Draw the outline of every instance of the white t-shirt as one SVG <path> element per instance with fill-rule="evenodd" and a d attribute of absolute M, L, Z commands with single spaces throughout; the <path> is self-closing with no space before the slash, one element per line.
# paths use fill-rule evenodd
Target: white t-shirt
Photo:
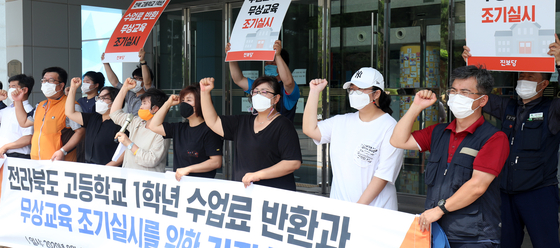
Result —
<path fill-rule="evenodd" d="M 395 182 L 403 162 L 403 150 L 395 148 L 389 143 L 396 121 L 387 113 L 370 122 L 364 122 L 359 119 L 359 112 L 342 115 L 338 115 L 318 123 L 321 134 L 321 142 L 314 140 L 316 144 L 330 143 L 330 156 L 333 173 L 333 181 L 330 194 L 330 198 L 353 202 L 358 201 L 374 176 L 384 180 L 388 181 L 385 187 L 369 205 L 387 209 L 398 210 Z"/>
<path fill-rule="evenodd" d="M 20 139 L 21 137 L 33 134 L 33 126 L 25 128 L 20 127 L 15 114 L 15 108 L 13 104 L 0 110 L 0 148 L 6 144 L 14 142 Z M 6 153 L 17 153 L 29 155 L 31 150 L 31 145 L 28 145 L 21 148 L 11 149 L 6 151 Z M 33 107 L 29 104 L 28 100 L 23 101 L 23 106 L 26 112 L 28 113 L 32 111 Z"/>

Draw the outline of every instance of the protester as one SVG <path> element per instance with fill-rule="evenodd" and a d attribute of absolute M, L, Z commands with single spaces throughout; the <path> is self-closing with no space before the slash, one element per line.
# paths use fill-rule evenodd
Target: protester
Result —
<path fill-rule="evenodd" d="M 94 109 L 97 111 L 93 113 L 81 113 L 76 111 L 72 102 L 74 101 L 76 92 L 82 83 L 81 79 L 77 77 L 71 80 L 70 91 L 66 102 L 65 111 L 66 116 L 71 120 L 81 125 L 86 128 L 85 141 L 85 162 L 88 163 L 112 166 L 121 166 L 124 156 L 122 156 L 116 161 L 112 161 L 113 154 L 117 148 L 118 144 L 114 142 L 113 135 L 119 131 L 121 127 L 115 124 L 111 119 L 109 110 L 119 90 L 112 87 L 103 87 L 99 95 L 93 98 L 96 100 Z"/>
<path fill-rule="evenodd" d="M 24 128 L 34 126 L 34 130 L 31 147 L 30 159 L 39 160 L 57 160 L 76 161 L 76 153 L 75 148 L 85 134 L 85 129 L 75 122 L 68 119 L 65 114 L 65 104 L 67 97 L 64 93 L 64 88 L 67 81 L 67 72 L 63 69 L 59 67 L 50 67 L 43 70 L 41 90 L 47 99 L 41 102 L 36 106 L 34 115 L 29 119 L 24 108 L 23 103 L 25 97 L 24 90 L 15 90 L 12 96 L 16 114 L 19 125 Z M 80 106 L 76 103 L 76 110 L 81 111 Z"/>
<path fill-rule="evenodd" d="M 299 86 L 295 83 L 289 68 L 289 53 L 284 49 L 282 49 L 281 40 L 276 40 L 273 46 L 276 53 L 273 61 L 265 61 L 265 70 L 264 74 L 267 76 L 275 77 L 280 84 L 281 90 L 279 105 L 279 112 L 293 122 L 296 110 L 296 104 L 300 97 Z M 246 93 L 251 94 L 252 85 L 255 81 L 244 77 L 237 61 L 231 61 L 229 64 L 230 72 L 234 83 L 243 89 Z M 225 50 L 227 54 L 231 48 L 231 45 L 232 44 L 228 43 Z"/>
<path fill-rule="evenodd" d="M 101 72 L 87 71 L 83 76 L 82 91 L 86 96 L 77 100 L 80 105 L 82 109 L 82 113 L 94 113 L 95 111 L 96 100 L 95 99 L 98 95 L 100 90 L 105 84 L 105 78 Z"/>
<path fill-rule="evenodd" d="M 543 96 L 544 90 L 550 83 L 551 73 L 527 72 L 520 72 L 516 88 L 518 99 L 490 94 L 488 103 L 482 110 L 502 121 L 501 130 L 507 134 L 510 141 L 510 152 L 509 157 L 506 161 L 501 177 L 501 186 L 502 240 L 502 247 L 520 247 L 523 242 L 526 227 L 534 247 L 560 247 L 559 236 L 558 210 L 560 203 L 557 174 L 558 170 L 558 152 L 560 144 L 560 99 L 550 99 Z M 555 33 L 555 43 L 550 44 L 548 54 L 555 57 L 556 68 L 560 70 L 560 41 Z M 464 46 L 464 51 L 462 55 L 465 61 L 471 56 L 469 47 Z"/>
<path fill-rule="evenodd" d="M 153 75 L 152 71 L 148 66 L 145 60 L 145 52 L 143 47 L 139 52 L 140 67 L 135 69 L 132 73 L 132 77 L 135 81 L 135 87 L 130 90 L 126 96 L 125 100 L 126 106 L 126 113 L 132 113 L 137 115 L 139 109 L 142 104 L 141 101 L 140 96 L 144 94 L 148 89 L 152 88 L 153 84 L 152 83 Z M 120 89 L 123 84 L 119 82 L 118 78 L 112 69 L 109 63 L 104 63 L 104 67 L 106 72 L 108 81 L 110 82 L 113 87 Z M 104 60 L 105 53 L 103 53 L 101 59 Z"/>
<path fill-rule="evenodd" d="M 251 95 L 252 107 L 258 111 L 257 115 L 218 116 L 212 103 L 210 91 L 214 88 L 214 78 L 205 78 L 200 81 L 202 113 L 209 128 L 226 140 L 232 140 L 236 145 L 236 158 L 233 164 L 233 180 L 243 182 L 245 187 L 253 183 L 266 186 L 295 191 L 296 187 L 293 172 L 301 166 L 302 157 L 297 133 L 291 122 L 279 113 L 277 104 L 280 99 L 280 86 L 273 77 L 260 77 L 252 84 Z"/>
<path fill-rule="evenodd" d="M 182 176 L 192 176 L 210 178 L 214 178 L 216 174 L 216 170 L 222 167 L 222 150 L 223 142 L 220 136 L 210 130 L 204 120 L 201 109 L 200 96 L 200 90 L 199 86 L 189 86 L 181 90 L 180 95 L 171 95 L 162 107 L 154 116 L 148 127 L 152 131 L 163 136 L 166 139 L 173 138 L 173 169 L 176 173 L 176 178 L 179 182 Z M 170 108 L 180 104 L 180 113 L 182 117 L 186 118 L 186 122 L 176 123 L 172 123 L 164 122 L 165 117 Z"/>
<path fill-rule="evenodd" d="M 345 83 L 343 88 L 348 90 L 350 105 L 359 111 L 342 115 L 338 115 L 317 123 L 317 111 L 319 96 L 328 83 L 326 79 L 315 79 L 310 82 L 310 89 L 309 96 L 303 117 L 303 133 L 312 138 L 317 145 L 330 143 L 330 155 L 333 173 L 333 180 L 330 194 L 330 198 L 359 203 L 377 207 L 398 210 L 395 182 L 403 162 L 403 150 L 393 147 L 389 141 L 396 123 L 393 117 L 390 107 L 391 99 L 384 91 L 384 85 L 383 76 L 374 68 L 364 67 L 355 73 L 350 82 Z"/>
<path fill-rule="evenodd" d="M 154 115 L 161 107 L 167 99 L 166 94 L 160 90 L 152 88 L 148 90 L 140 97 L 142 105 L 126 129 L 130 132 L 130 137 L 124 133 L 118 132 L 114 137 L 126 147 L 125 155 L 122 167 L 149 171 L 164 172 L 167 159 L 167 155 L 170 143 L 169 139 L 165 140 L 162 136 L 151 131 L 148 127 Z M 136 84 L 134 79 L 128 78 L 120 90 L 111 107 L 110 118 L 118 125 L 123 126 L 125 123 L 129 114 L 123 112 L 122 107 L 125 98 L 129 90 L 134 89 Z"/>
<path fill-rule="evenodd" d="M 31 141 L 33 133 L 33 127 L 22 128 L 17 121 L 14 104 L 12 103 L 11 105 L 0 110 L 0 158 L 4 158 L 4 154 L 10 157 L 25 158 L 30 159 L 31 145 Z M 26 113 L 29 113 L 33 111 L 33 107 L 29 104 L 28 99 L 29 95 L 32 91 L 34 84 L 34 79 L 23 74 L 19 74 L 9 78 L 9 91 L 0 90 L 0 101 L 4 101 L 8 97 L 13 103 L 12 93 L 17 90 L 24 92 L 22 105 Z"/>
<path fill-rule="evenodd" d="M 426 151 L 431 151 L 425 170 L 425 181 L 427 188 L 425 211 L 420 215 L 419 222 L 421 232 L 429 228 L 431 223 L 437 221 L 448 237 L 451 248 L 460 247 L 500 247 L 500 213 L 499 182 L 497 178 L 509 153 L 508 137 L 484 119 L 482 109 L 488 102 L 488 94 L 493 90 L 493 78 L 487 70 L 474 66 L 468 66 L 454 69 L 451 76 L 452 84 L 447 92 L 449 96 L 448 104 L 455 118 L 450 124 L 438 124 L 410 133 L 414 122 L 421 111 L 436 103 L 436 94 L 429 90 L 422 90 L 417 93 L 411 106 L 395 127 L 390 141 L 393 146 L 404 149 Z"/>

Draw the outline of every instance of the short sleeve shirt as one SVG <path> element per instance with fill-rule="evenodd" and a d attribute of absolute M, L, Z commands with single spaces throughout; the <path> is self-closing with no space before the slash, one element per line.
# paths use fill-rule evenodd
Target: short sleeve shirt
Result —
<path fill-rule="evenodd" d="M 117 148 L 118 144 L 114 142 L 114 137 L 121 127 L 117 125 L 110 119 L 103 121 L 101 115 L 97 113 L 82 113 L 83 127 L 86 128 L 85 141 L 85 162 L 96 164 L 105 165 L 111 161 L 113 155 Z"/>
<path fill-rule="evenodd" d="M 395 182 L 403 162 L 403 150 L 393 147 L 390 143 L 390 139 L 397 121 L 387 113 L 370 122 L 363 122 L 359 117 L 359 112 L 335 116 L 319 122 L 318 126 L 321 133 L 321 141 L 313 140 L 317 144 L 323 144 L 330 143 L 330 155 L 333 173 L 333 180 L 330 197 L 336 199 L 352 202 L 357 202 L 375 176 L 388 182 L 381 192 L 369 205 L 394 210 L 398 210 Z"/>
<path fill-rule="evenodd" d="M 88 99 L 87 97 L 84 97 L 77 100 L 78 103 L 82 109 L 82 113 L 91 113 L 95 112 L 95 98 Z"/>
<path fill-rule="evenodd" d="M 285 117 L 281 115 L 277 117 L 266 127 L 258 133 L 254 133 L 254 121 L 257 116 L 251 115 L 237 115 L 233 116 L 220 116 L 225 140 L 231 140 L 235 143 L 236 149 L 235 158 L 233 166 L 233 179 L 240 182 L 246 173 L 258 171 L 275 165 L 283 160 L 302 160 L 300 145 L 297 133 L 291 121 Z M 277 178 L 262 180 L 254 183 L 256 184 L 294 191 L 296 190 L 294 175 L 290 174 Z"/>
<path fill-rule="evenodd" d="M 495 176 L 499 175 L 509 154 L 509 145 L 507 137 L 504 132 L 498 131 L 491 137 L 487 141 L 480 150 L 474 160 L 473 165 L 473 169 L 491 174 Z M 447 162 L 450 163 L 452 158 L 463 139 L 469 134 L 471 134 L 484 123 L 484 117 L 482 116 L 468 128 L 462 132 L 456 133 L 456 118 L 445 128 L 451 130 L 451 132 L 448 151 Z M 436 124 L 424 129 L 411 133 L 422 151 L 431 151 L 431 146 L 432 133 L 437 124 Z"/>
<path fill-rule="evenodd" d="M 223 141 L 221 137 L 213 132 L 204 122 L 194 127 L 190 127 L 189 122 L 177 123 L 168 123 L 164 122 L 163 126 L 166 136 L 163 137 L 167 139 L 173 138 L 173 170 L 176 171 L 178 169 L 201 163 L 207 160 L 212 156 L 221 156 L 222 154 Z M 190 173 L 189 176 L 193 176 L 210 178 L 214 178 L 216 174 L 216 170 L 202 173 Z"/>

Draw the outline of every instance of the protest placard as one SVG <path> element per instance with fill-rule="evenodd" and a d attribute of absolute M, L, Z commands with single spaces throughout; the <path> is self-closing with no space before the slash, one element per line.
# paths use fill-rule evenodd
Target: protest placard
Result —
<path fill-rule="evenodd" d="M 138 62 L 139 60 L 138 53 L 143 47 L 153 27 L 170 1 L 171 0 L 134 0 L 115 29 L 107 45 L 105 52 L 105 57 L 102 62 L 106 63 L 113 62 Z"/>
<path fill-rule="evenodd" d="M 273 47 L 274 43 L 278 38 L 283 20 L 289 7 L 291 0 L 245 0 L 234 25 L 230 39 L 231 49 L 226 56 L 226 61 L 273 61 L 275 54 Z"/>
<path fill-rule="evenodd" d="M 465 1 L 466 7 L 466 41 L 472 55 L 468 60 L 468 65 L 485 65 L 488 70 L 509 71 L 555 72 L 554 57 L 547 55 L 549 45 L 555 41 L 555 0 L 530 1 L 520 0 L 486 0 L 484 1 Z"/>

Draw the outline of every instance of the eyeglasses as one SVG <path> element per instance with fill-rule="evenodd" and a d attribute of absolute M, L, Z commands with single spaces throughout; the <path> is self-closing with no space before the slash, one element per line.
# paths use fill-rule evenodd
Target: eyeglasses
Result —
<path fill-rule="evenodd" d="M 455 89 L 449 89 L 445 91 L 447 95 L 455 94 L 459 94 L 468 97 L 470 95 L 483 95 L 485 94 L 479 93 L 475 93 L 471 92 L 468 90 L 463 89 L 463 90 L 458 91 Z"/>
<path fill-rule="evenodd" d="M 111 101 L 111 98 L 106 96 L 95 96 L 95 101 L 100 101 L 98 100 L 107 101 L 107 100 Z"/>
<path fill-rule="evenodd" d="M 47 79 L 43 78 L 42 80 L 41 78 L 41 83 L 45 83 L 47 82 L 53 84 L 56 82 L 61 82 L 63 81 L 56 80 L 53 78 Z"/>
<path fill-rule="evenodd" d="M 347 91 L 349 95 L 355 94 L 359 95 L 366 94 L 370 94 L 376 91 L 377 90 L 369 89 L 363 89 L 357 88 L 359 89 L 354 89 L 348 88 Z M 372 91 L 370 92 L 364 92 L 366 91 Z"/>
<path fill-rule="evenodd" d="M 275 94 L 276 93 L 265 90 L 253 90 L 252 92 L 252 96 L 254 96 L 258 94 L 260 94 L 266 97 L 271 95 L 274 96 Z"/>

